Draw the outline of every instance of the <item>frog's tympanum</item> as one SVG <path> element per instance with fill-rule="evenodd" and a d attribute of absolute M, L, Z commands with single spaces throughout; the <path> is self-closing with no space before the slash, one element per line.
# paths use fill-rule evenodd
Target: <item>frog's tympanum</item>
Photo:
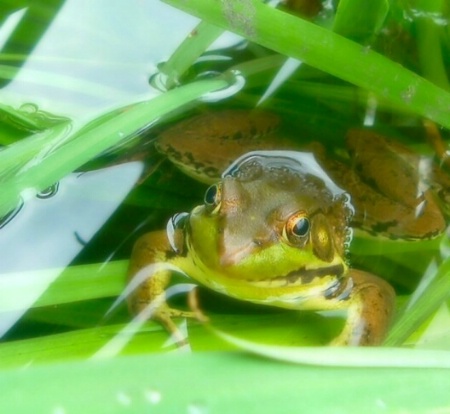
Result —
<path fill-rule="evenodd" d="M 349 223 L 353 210 L 346 192 L 337 187 L 317 163 L 312 154 L 286 151 L 251 152 L 240 158 L 223 173 L 222 179 L 207 190 L 203 204 L 194 208 L 178 225 L 173 235 L 163 231 L 146 234 L 135 244 L 130 267 L 131 276 L 150 268 L 148 277 L 136 290 L 129 303 L 133 311 L 138 313 L 152 301 L 162 296 L 170 278 L 169 270 L 155 271 L 152 265 L 159 262 L 170 263 L 206 287 L 235 298 L 260 304 L 298 310 L 325 310 L 344 309 L 348 311 L 347 322 L 340 336 L 334 340 L 334 344 L 363 345 L 380 343 L 385 334 L 393 310 L 394 296 L 392 288 L 384 281 L 367 273 L 349 269 L 344 257 L 351 235 Z M 152 316 L 171 330 L 175 329 L 171 318 L 183 314 L 162 303 Z"/>

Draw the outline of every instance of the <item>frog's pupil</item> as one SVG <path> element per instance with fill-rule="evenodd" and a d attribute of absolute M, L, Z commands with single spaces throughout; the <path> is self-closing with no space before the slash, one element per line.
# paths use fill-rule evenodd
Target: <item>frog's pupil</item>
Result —
<path fill-rule="evenodd" d="M 301 237 L 305 236 L 309 231 L 310 227 L 310 223 L 308 219 L 303 217 L 303 218 L 298 219 L 294 226 L 293 225 L 292 231 L 294 235 Z"/>
<path fill-rule="evenodd" d="M 204 200 L 205 204 L 209 205 L 213 205 L 216 203 L 216 199 L 218 188 L 217 190 L 217 185 L 212 185 L 207 189 L 205 193 Z"/>

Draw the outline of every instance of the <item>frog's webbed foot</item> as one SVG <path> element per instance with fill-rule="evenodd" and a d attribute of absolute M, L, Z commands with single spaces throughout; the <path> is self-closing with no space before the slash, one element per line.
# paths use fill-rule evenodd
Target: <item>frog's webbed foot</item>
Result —
<path fill-rule="evenodd" d="M 171 336 L 177 346 L 180 347 L 187 345 L 189 341 L 185 334 L 181 331 L 179 327 L 174 321 L 174 319 L 179 318 L 196 318 L 196 313 L 194 312 L 178 310 L 178 309 L 171 308 L 166 304 L 164 304 L 155 311 L 151 317 L 151 319 L 159 323 Z"/>
<path fill-rule="evenodd" d="M 349 286 L 350 292 L 349 296 L 341 300 L 342 302 L 342 307 L 347 307 L 348 313 L 345 325 L 340 335 L 331 342 L 331 345 L 345 346 L 368 345 L 377 345 L 381 344 L 385 337 L 394 313 L 395 305 L 395 293 L 392 287 L 385 281 L 369 273 L 352 269 L 349 281 L 351 285 Z"/>
<path fill-rule="evenodd" d="M 173 319 L 186 318 L 195 319 L 202 323 L 208 321 L 207 315 L 206 317 L 201 310 L 198 302 L 197 287 L 188 292 L 188 305 L 190 310 L 182 310 L 170 307 L 165 300 L 165 293 L 161 294 L 156 297 L 150 302 L 146 301 L 136 304 L 135 312 L 140 320 L 152 320 L 158 323 L 168 332 L 175 343 L 179 348 L 188 344 L 188 339 Z"/>

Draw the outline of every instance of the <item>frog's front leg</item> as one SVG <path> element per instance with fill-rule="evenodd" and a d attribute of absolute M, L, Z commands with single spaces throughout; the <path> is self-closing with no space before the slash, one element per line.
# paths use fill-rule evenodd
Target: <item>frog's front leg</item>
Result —
<path fill-rule="evenodd" d="M 332 341 L 332 345 L 346 345 L 350 346 L 363 345 L 380 345 L 385 337 L 393 315 L 395 307 L 395 293 L 392 287 L 385 281 L 369 273 L 358 270 L 351 269 L 348 281 L 350 292 L 348 296 L 344 295 L 337 298 L 330 299 L 329 307 L 334 309 L 347 308 L 347 319 L 343 330 L 339 336 Z"/>
<path fill-rule="evenodd" d="M 167 231 L 156 231 L 145 234 L 135 242 L 128 271 L 128 277 L 131 284 L 136 283 L 136 286 L 128 298 L 129 309 L 133 314 L 142 315 L 146 318 L 150 318 L 160 323 L 167 331 L 173 335 L 178 344 L 185 343 L 185 339 L 172 319 L 176 317 L 195 317 L 194 313 L 171 308 L 166 302 L 166 289 L 170 282 L 171 276 L 170 257 L 176 254 L 173 250 L 167 237 Z M 147 313 L 150 306 L 151 312 Z"/>

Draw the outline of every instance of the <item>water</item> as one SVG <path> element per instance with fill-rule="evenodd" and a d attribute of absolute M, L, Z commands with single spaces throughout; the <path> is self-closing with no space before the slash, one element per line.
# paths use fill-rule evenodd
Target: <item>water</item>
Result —
<path fill-rule="evenodd" d="M 2 209 L 7 212 L 0 224 L 0 352 L 6 364 L 15 367 L 77 358 L 85 360 L 177 348 L 164 332 L 149 324 L 133 325 L 126 306 L 126 266 L 135 240 L 146 231 L 165 228 L 168 222 L 171 245 L 176 246 L 174 232 L 184 226 L 185 215 L 169 220 L 176 213 L 185 212 L 202 203 L 205 187 L 184 176 L 155 152 L 151 144 L 162 129 L 188 115 L 213 109 L 261 107 L 279 113 L 288 132 L 306 145 L 313 141 L 321 141 L 329 151 L 335 149 L 340 159 L 346 159 L 343 144 L 348 129 L 362 124 L 382 130 L 429 156 L 432 151 L 424 143 L 420 119 L 390 106 L 384 101 L 293 60 L 269 65 L 271 54 L 265 49 L 230 35 L 220 36 L 204 56 L 200 57 L 178 81 L 179 85 L 212 78 L 221 73 L 228 87 L 202 95 L 200 99 L 148 121 L 138 119 L 134 132 L 125 125 L 103 134 L 117 138 L 103 155 L 50 183 L 44 178 L 70 161 L 70 155 L 45 174 L 25 174 L 81 134 L 120 116 L 126 117 L 138 104 L 163 96 L 166 85 L 162 65 L 199 21 L 160 2 L 111 3 L 105 0 L 89 1 L 71 1 L 51 3 L 39 2 L 6 11 L 0 31 L 0 44 L 3 48 L 2 63 L 7 66 L 0 92 L 1 108 L 0 142 L 6 149 L 19 148 L 25 149 L 12 165 L 1 164 Z M 258 341 L 299 344 L 325 343 L 335 328 L 329 318 L 254 307 L 200 291 L 200 303 L 215 326 L 228 332 L 245 332 Z M 362 268 L 387 277 L 401 294 L 410 295 L 425 274 L 433 278 L 448 258 L 448 237 L 418 244 L 371 238 L 357 234 L 348 261 L 351 266 Z M 363 54 L 378 49 L 416 70 L 415 54 L 397 53 L 385 36 L 393 28 L 388 24 L 373 45 L 363 47 Z M 191 349 L 223 349 L 224 345 L 212 336 L 205 335 L 198 323 L 189 322 L 184 332 L 191 336 Z M 407 45 L 415 42 L 407 26 L 421 13 L 412 11 L 401 31 Z M 414 100 L 417 92 L 416 85 L 409 85 L 398 92 L 407 105 Z M 20 25 L 36 25 L 37 34 L 34 42 L 20 34 Z M 118 392 L 115 397 L 119 405 L 125 407 L 133 403 L 126 392 Z M 144 395 L 151 406 L 159 403 L 160 395 L 151 389 Z M 202 413 L 206 408 L 193 404 L 189 410 Z M 176 295 L 175 305 L 185 307 L 185 300 Z M 443 31 L 442 16 L 431 15 Z M 94 133 L 86 145 L 94 145 L 98 136 Z M 443 55 L 448 57 L 448 44 L 443 44 Z M 55 412 L 64 412 L 63 406 L 56 405 Z M 193 288 L 181 285 L 183 293 Z M 152 173 L 145 181 L 144 173 Z"/>

